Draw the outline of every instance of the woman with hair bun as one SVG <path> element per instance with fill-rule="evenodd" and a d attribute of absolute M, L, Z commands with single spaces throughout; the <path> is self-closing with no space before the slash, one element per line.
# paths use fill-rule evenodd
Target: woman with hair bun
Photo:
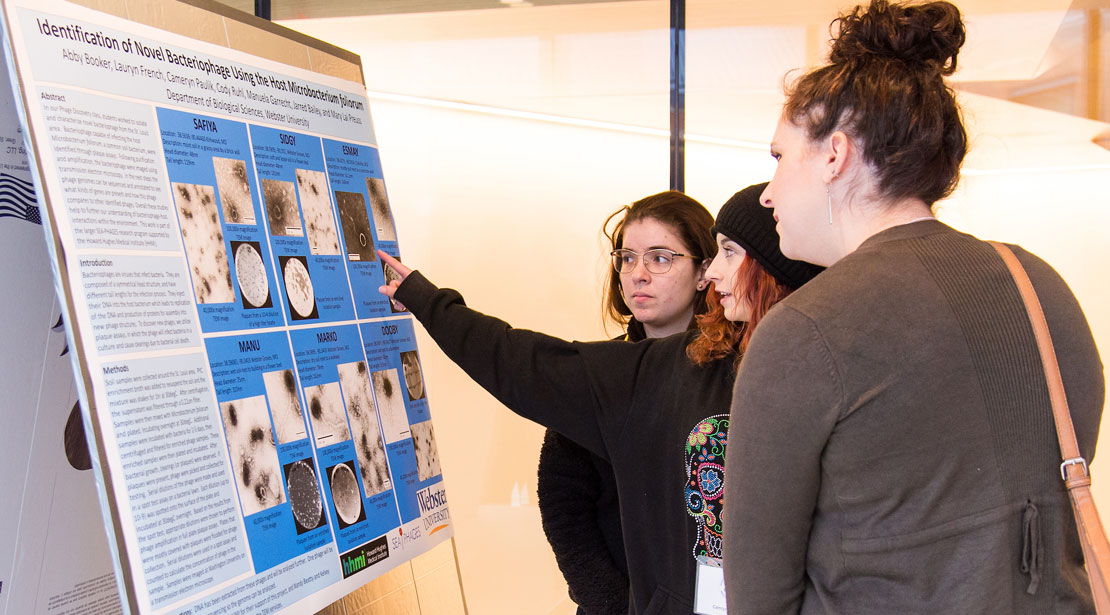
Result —
<path fill-rule="evenodd" d="M 966 34 L 959 10 L 951 3 L 897 4 L 876 0 L 839 18 L 829 64 L 807 73 L 791 86 L 771 147 L 778 170 L 760 198 L 774 213 L 784 255 L 827 266 L 827 271 L 771 309 L 753 336 L 735 385 L 725 499 L 728 503 L 724 568 L 730 614 L 865 614 L 918 613 L 1078 614 L 1094 612 L 1074 520 L 1060 474 L 1060 455 L 1043 370 L 1029 319 L 1010 273 L 991 245 L 936 221 L 931 207 L 955 188 L 968 143 L 959 108 L 943 77 L 952 74 Z M 1093 455 L 1104 401 L 1103 368 L 1086 319 L 1068 286 L 1048 264 L 1018 247 L 1013 247 L 1041 299 L 1055 346 L 1081 452 L 1089 463 Z"/>

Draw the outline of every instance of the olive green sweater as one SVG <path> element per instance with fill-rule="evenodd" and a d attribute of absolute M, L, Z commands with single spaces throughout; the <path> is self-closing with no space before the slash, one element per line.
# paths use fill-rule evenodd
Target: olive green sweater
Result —
<path fill-rule="evenodd" d="M 1060 456 L 1040 359 L 1026 313 L 1010 274 L 990 245 L 932 220 L 883 230 L 776 307 L 760 325 L 742 365 L 735 389 L 726 482 L 725 569 L 729 614 L 1049 614 L 1093 613 L 1074 522 L 1059 473 Z M 1042 301 L 1055 344 L 1081 450 L 1089 461 L 1093 456 L 1104 400 L 1103 368 L 1084 315 L 1064 280 L 1039 258 L 1015 248 Z"/>

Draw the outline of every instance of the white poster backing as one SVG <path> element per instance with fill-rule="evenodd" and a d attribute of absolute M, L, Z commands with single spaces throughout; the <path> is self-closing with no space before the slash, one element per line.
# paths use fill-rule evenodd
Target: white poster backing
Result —
<path fill-rule="evenodd" d="M 73 362 L 107 535 L 124 605 L 130 612 L 165 614 L 296 612 L 318 609 L 451 536 L 452 529 L 423 391 L 398 375 L 419 369 L 412 323 L 375 290 L 385 279 L 375 248 L 399 255 L 363 84 L 246 53 L 255 34 L 246 18 L 197 12 L 199 32 L 222 24 L 227 47 L 57 0 L 4 1 L 4 39 L 17 75 L 13 82 L 30 137 L 31 171 L 36 177 Z M 319 57 L 328 47 L 291 35 L 309 57 Z M 267 37 L 281 30 L 267 24 Z"/>

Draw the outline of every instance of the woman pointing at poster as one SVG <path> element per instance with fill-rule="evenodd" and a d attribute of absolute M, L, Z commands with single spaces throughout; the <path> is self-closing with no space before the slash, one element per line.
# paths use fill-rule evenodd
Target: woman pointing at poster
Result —
<path fill-rule="evenodd" d="M 632 342 L 662 337 L 696 328 L 695 315 L 706 312 L 708 284 L 703 274 L 717 248 L 711 229 L 715 219 L 701 203 L 679 191 L 667 191 L 645 197 L 611 214 L 602 225 L 613 257 L 606 279 L 603 313 L 626 328 L 619 338 Z M 626 615 L 628 611 L 628 575 L 616 483 L 611 464 L 553 430 L 547 430 L 540 453 L 536 491 L 541 523 L 560 569 L 567 582 L 569 595 L 579 606 L 577 615 Z"/>
<path fill-rule="evenodd" d="M 723 206 L 713 228 L 719 249 L 705 275 L 714 285 L 709 313 L 699 318 L 699 330 L 640 342 L 570 342 L 535 332 L 511 328 L 507 323 L 467 308 L 457 291 L 438 288 L 391 257 L 379 252 L 384 262 L 397 270 L 402 279 L 381 288 L 382 293 L 406 305 L 450 358 L 511 410 L 557 431 L 610 462 L 617 480 L 630 581 L 630 613 L 691 613 L 695 608 L 695 584 L 699 574 L 711 579 L 721 558 L 723 465 L 729 425 L 728 408 L 737 365 L 753 329 L 770 307 L 817 274 L 820 268 L 783 257 L 771 214 L 757 203 L 763 184 L 742 190 Z"/>

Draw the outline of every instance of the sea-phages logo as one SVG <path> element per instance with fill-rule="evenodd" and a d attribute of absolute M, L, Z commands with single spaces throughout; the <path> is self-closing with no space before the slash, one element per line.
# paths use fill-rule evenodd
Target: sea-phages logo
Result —
<path fill-rule="evenodd" d="M 430 535 L 449 526 L 450 518 L 447 506 L 447 496 L 442 482 L 417 492 L 417 499 L 421 514 L 424 528 Z"/>

